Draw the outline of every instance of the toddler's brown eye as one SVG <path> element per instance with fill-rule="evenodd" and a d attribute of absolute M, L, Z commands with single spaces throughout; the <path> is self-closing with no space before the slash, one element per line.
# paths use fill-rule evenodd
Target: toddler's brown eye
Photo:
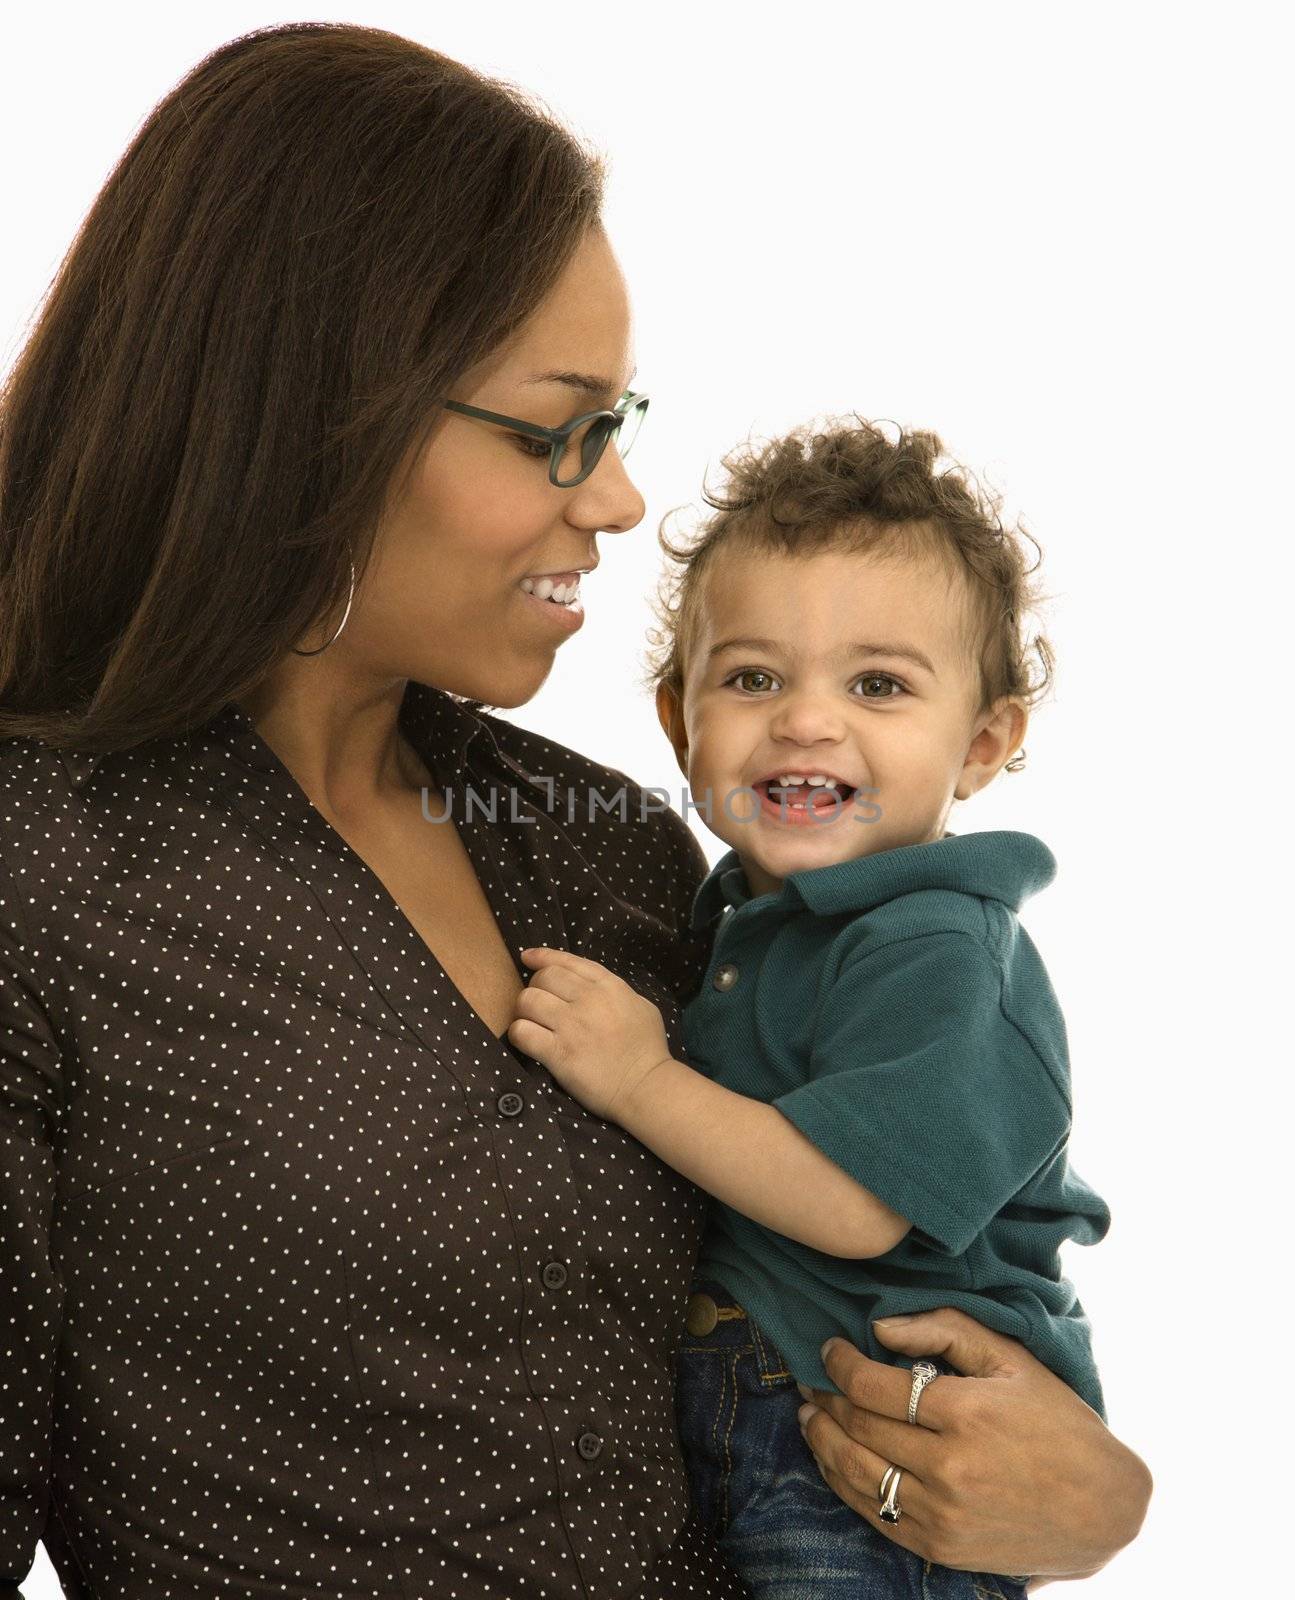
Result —
<path fill-rule="evenodd" d="M 760 669 L 744 669 L 735 675 L 734 681 L 741 683 L 743 687 L 750 687 L 744 681 L 752 678 L 770 680 L 770 675 Z"/>
<path fill-rule="evenodd" d="M 866 686 L 877 684 L 888 685 L 893 689 L 902 688 L 896 680 L 885 674 L 871 674 L 860 680 L 865 687 L 865 698 L 892 698 L 896 696 L 888 690 L 880 694 L 872 694 L 867 692 Z"/>

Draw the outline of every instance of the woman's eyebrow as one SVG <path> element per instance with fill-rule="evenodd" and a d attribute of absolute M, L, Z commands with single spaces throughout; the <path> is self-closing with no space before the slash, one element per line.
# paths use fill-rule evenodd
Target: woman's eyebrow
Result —
<path fill-rule="evenodd" d="M 556 370 L 534 375 L 524 381 L 526 385 L 548 383 L 562 384 L 592 398 L 599 398 L 613 393 L 617 395 L 623 392 L 611 378 L 572 371 Z M 637 368 L 631 373 L 629 383 L 637 376 Z"/>

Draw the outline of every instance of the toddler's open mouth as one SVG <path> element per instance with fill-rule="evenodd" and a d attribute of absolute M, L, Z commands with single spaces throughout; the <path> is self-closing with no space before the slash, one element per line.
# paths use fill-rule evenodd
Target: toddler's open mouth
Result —
<path fill-rule="evenodd" d="M 801 781 L 783 783 L 784 774 L 759 779 L 751 787 L 761 796 L 767 807 L 778 813 L 830 813 L 844 809 L 856 792 L 856 787 L 820 774 L 808 775 Z"/>

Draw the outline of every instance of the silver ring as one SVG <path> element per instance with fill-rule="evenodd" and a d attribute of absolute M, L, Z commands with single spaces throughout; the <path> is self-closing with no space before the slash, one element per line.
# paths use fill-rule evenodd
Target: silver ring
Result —
<path fill-rule="evenodd" d="M 897 1499 L 899 1485 L 902 1474 L 898 1467 L 891 1467 L 883 1478 L 883 1486 L 889 1480 L 887 1493 L 879 1512 L 880 1519 L 890 1524 L 898 1523 L 902 1512 Z"/>
<path fill-rule="evenodd" d="M 940 1375 L 937 1369 L 930 1361 L 918 1360 L 912 1368 L 912 1384 L 908 1405 L 907 1422 L 915 1425 L 919 1398 L 924 1388 L 934 1379 Z"/>

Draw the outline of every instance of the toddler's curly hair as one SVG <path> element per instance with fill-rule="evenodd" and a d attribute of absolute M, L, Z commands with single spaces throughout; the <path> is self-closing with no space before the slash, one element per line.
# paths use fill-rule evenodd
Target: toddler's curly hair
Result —
<path fill-rule="evenodd" d="M 949 458 L 935 432 L 886 427 L 855 415 L 808 424 L 770 441 L 745 443 L 722 459 L 726 477 L 719 493 L 702 490 L 711 513 L 684 543 L 672 543 L 661 524 L 657 541 L 675 569 L 667 569 L 652 605 L 659 626 L 650 630 L 645 687 L 652 692 L 665 683 L 681 698 L 689 653 L 696 634 L 704 577 L 720 548 L 798 555 L 841 549 L 916 557 L 933 555 L 963 576 L 968 648 L 980 674 L 980 712 L 1009 695 L 1033 706 L 1051 685 L 1055 658 L 1049 639 L 1036 629 L 1027 640 L 1025 620 L 1047 597 L 1030 581 L 1040 562 L 1027 566 L 1021 538 L 1030 539 L 1041 560 L 1042 550 L 1019 520 L 1010 530 L 1001 522 L 1002 497 L 987 492 L 967 469 Z M 1023 748 L 1005 766 L 1014 771 L 1025 765 Z M 1030 654 L 1042 664 L 1039 677 L 1030 677 Z"/>

